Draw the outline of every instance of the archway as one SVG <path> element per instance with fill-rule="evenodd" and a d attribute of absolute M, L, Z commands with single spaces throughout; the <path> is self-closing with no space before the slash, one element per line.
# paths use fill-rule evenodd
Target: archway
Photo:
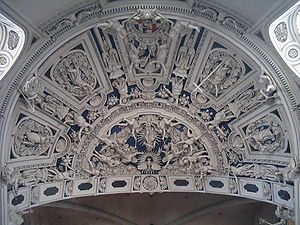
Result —
<path fill-rule="evenodd" d="M 294 199 L 298 196 L 294 185 L 299 177 L 298 146 L 297 112 L 293 86 L 269 55 L 246 34 L 246 26 L 232 15 L 201 3 L 195 3 L 191 9 L 167 5 L 139 5 L 104 8 L 98 3 L 79 8 L 68 16 L 64 16 L 48 23 L 42 29 L 47 37 L 41 41 L 38 49 L 24 60 L 24 64 L 9 86 L 2 104 L 2 130 L 3 162 L 2 179 L 6 185 L 1 190 L 3 196 L 8 195 L 7 205 L 10 209 L 3 218 L 8 219 L 7 215 L 17 216 L 16 212 L 47 203 L 81 196 L 120 193 L 143 192 L 167 192 L 178 191 L 220 193 L 227 195 L 240 196 L 276 204 L 287 212 L 295 208 Z"/>

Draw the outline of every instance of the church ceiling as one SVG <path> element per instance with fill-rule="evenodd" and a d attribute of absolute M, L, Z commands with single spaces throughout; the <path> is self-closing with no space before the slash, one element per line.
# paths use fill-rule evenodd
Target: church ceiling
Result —
<path fill-rule="evenodd" d="M 294 209 L 294 182 L 299 176 L 299 162 L 295 152 L 298 144 L 294 137 L 296 129 L 286 102 L 287 94 L 283 93 L 280 81 L 270 69 L 226 36 L 216 32 L 208 26 L 162 12 L 158 9 L 138 9 L 125 16 L 102 20 L 74 33 L 63 33 L 73 26 L 81 27 L 80 23 L 97 12 L 99 6 L 94 6 L 53 22 L 43 30 L 54 41 L 58 40 L 58 45 L 37 61 L 36 69 L 31 71 L 19 86 L 5 133 L 7 139 L 3 146 L 5 165 L 2 170 L 3 183 L 7 184 L 8 205 L 18 211 L 49 202 L 74 197 L 108 193 L 186 191 L 220 193 L 251 198 L 276 204 L 290 209 Z M 245 31 L 246 26 L 229 16 L 224 18 L 222 25 L 240 36 Z M 209 8 L 204 9 L 199 6 L 202 14 L 212 21 L 217 19 L 219 12 Z"/>

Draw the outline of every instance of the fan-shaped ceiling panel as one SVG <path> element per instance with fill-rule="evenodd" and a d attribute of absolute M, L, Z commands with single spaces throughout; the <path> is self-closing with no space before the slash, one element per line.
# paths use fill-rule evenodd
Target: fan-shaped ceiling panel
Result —
<path fill-rule="evenodd" d="M 219 11 L 199 3 L 194 5 L 194 11 L 170 6 L 143 7 L 139 6 L 113 9 L 102 9 L 101 4 L 89 5 L 64 18 L 59 18 L 43 27 L 43 33 L 49 37 L 29 60 L 27 65 L 34 61 L 34 69 L 20 71 L 17 79 L 24 75 L 24 80 L 19 84 L 18 92 L 10 97 L 14 99 L 5 128 L 5 137 L 3 157 L 6 164 L 3 169 L 2 178 L 7 185 L 8 203 L 12 213 L 53 201 L 87 195 L 135 192 L 189 191 L 219 193 L 256 199 L 276 204 L 289 211 L 294 208 L 294 182 L 299 176 L 299 163 L 297 157 L 297 142 L 294 138 L 298 131 L 293 122 L 293 93 L 284 91 L 286 80 L 274 64 L 268 64 L 268 55 L 261 50 L 261 55 L 254 56 L 256 46 L 244 33 L 247 27 L 230 15 L 224 15 L 220 25 Z"/>

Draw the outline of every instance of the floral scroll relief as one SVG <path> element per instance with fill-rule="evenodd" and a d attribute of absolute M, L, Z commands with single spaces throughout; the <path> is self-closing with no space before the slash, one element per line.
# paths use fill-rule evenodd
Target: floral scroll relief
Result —
<path fill-rule="evenodd" d="M 52 75 L 54 80 L 58 83 L 60 87 L 66 90 L 75 96 L 81 98 L 93 92 L 96 86 L 97 81 L 91 65 L 87 57 L 84 53 L 80 51 L 76 51 L 69 54 L 61 60 L 59 62 L 55 67 Z"/>

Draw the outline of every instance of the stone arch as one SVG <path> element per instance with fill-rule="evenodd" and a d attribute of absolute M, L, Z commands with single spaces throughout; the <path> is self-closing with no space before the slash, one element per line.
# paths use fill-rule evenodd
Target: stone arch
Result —
<path fill-rule="evenodd" d="M 111 19 L 112 15 L 129 7 L 103 9 L 97 4 L 72 13 L 73 17 L 59 18 L 44 26 L 43 31 L 47 36 L 36 53 L 31 55 L 23 68 L 5 93 L 8 100 L 3 100 L 2 113 L 10 119 L 2 122 L 4 130 L 2 178 L 5 184 L 2 193 L 8 196 L 7 205 L 17 211 L 68 198 L 90 195 L 139 192 L 190 191 L 216 193 L 245 197 L 276 204 L 292 210 L 295 206 L 292 200 L 296 197 L 294 183 L 299 177 L 299 167 L 297 147 L 297 139 L 293 139 L 298 132 L 292 121 L 298 121 L 298 114 L 292 110 L 295 106 L 294 93 L 276 64 L 244 33 L 247 25 L 230 15 L 218 18 L 208 16 L 208 11 L 195 3 L 193 11 L 177 7 L 157 6 L 156 11 L 151 6 L 144 8 L 137 5 L 124 15 Z M 190 14 L 189 20 L 182 16 L 173 16 L 176 11 Z M 96 19 L 99 15 L 103 16 L 100 23 Z M 243 44 L 237 44 L 238 40 L 243 40 Z M 14 87 L 18 88 L 17 92 L 12 91 Z M 192 19 L 193 14 L 199 21 Z M 60 46 L 53 46 L 60 41 Z M 211 23 L 218 28 L 213 29 Z"/>

